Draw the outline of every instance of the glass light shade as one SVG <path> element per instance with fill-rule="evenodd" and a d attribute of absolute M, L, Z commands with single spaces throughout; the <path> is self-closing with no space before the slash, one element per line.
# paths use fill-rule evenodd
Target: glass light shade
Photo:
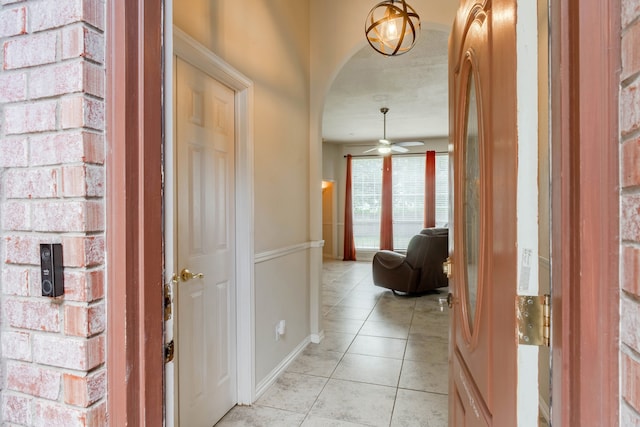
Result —
<path fill-rule="evenodd" d="M 377 51 L 384 55 L 391 56 L 396 56 L 407 52 L 414 46 L 421 27 L 419 17 L 415 10 L 403 0 L 386 0 L 376 5 L 370 12 L 365 23 L 365 34 L 370 45 Z"/>
<path fill-rule="evenodd" d="M 389 154 L 391 151 L 391 147 L 389 146 L 382 146 L 378 147 L 378 152 L 381 154 Z"/>

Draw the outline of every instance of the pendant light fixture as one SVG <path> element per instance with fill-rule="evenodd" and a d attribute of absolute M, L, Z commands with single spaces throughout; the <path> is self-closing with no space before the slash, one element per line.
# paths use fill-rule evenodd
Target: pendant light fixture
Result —
<path fill-rule="evenodd" d="M 375 50 L 384 55 L 389 56 L 396 56 L 407 52 L 413 47 L 420 30 L 420 18 L 413 8 L 407 4 L 405 0 L 386 0 L 379 3 L 371 9 L 365 23 L 365 32 L 368 42 Z"/>

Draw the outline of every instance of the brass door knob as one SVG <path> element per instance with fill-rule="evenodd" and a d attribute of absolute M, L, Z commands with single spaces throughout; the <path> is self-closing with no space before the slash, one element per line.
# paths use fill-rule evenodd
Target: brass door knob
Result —
<path fill-rule="evenodd" d="M 447 308 L 452 308 L 453 304 L 453 297 L 452 293 L 448 293 L 447 298 L 440 298 L 438 299 L 440 310 L 440 311 L 444 311 L 444 306 L 445 304 L 449 307 Z"/>
<path fill-rule="evenodd" d="M 205 276 L 204 275 L 203 273 L 197 273 L 195 274 L 191 272 L 187 269 L 183 269 L 180 274 L 180 279 L 184 282 L 188 281 L 192 279 L 201 279 Z"/>

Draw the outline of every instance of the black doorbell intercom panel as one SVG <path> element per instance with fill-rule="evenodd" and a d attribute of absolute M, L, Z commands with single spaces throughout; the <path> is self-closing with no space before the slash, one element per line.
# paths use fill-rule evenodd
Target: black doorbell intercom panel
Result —
<path fill-rule="evenodd" d="M 51 297 L 58 297 L 64 294 L 62 246 L 61 244 L 46 244 L 40 244 L 41 274 L 42 296 Z"/>

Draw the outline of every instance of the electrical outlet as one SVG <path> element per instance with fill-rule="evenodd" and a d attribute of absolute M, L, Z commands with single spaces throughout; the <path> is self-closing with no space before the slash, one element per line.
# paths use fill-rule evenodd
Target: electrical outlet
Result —
<path fill-rule="evenodd" d="M 275 329 L 275 340 L 278 341 L 280 340 L 280 337 L 286 333 L 286 324 L 285 320 L 281 320 L 276 324 Z"/>

